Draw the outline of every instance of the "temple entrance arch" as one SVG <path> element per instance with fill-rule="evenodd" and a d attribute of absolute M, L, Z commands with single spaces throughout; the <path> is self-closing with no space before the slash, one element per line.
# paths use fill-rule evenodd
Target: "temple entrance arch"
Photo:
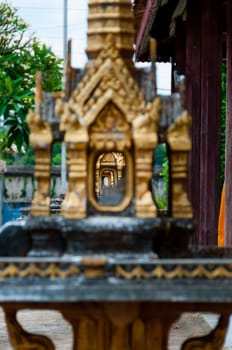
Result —
<path fill-rule="evenodd" d="M 101 111 L 90 128 L 90 147 L 89 151 L 90 155 L 89 172 L 89 187 L 90 201 L 94 208 L 101 211 L 113 211 L 115 212 L 123 210 L 130 203 L 133 196 L 133 186 L 132 163 L 131 154 L 129 154 L 128 149 L 131 145 L 131 126 L 126 119 L 122 111 L 113 101 L 109 101 Z"/>
<path fill-rule="evenodd" d="M 121 152 L 107 152 L 101 154 L 98 157 L 96 162 L 95 177 L 95 193 L 97 202 L 102 204 L 107 203 L 113 205 L 119 204 L 125 194 L 125 177 L 124 179 L 125 172 L 126 162 L 124 154 Z"/>

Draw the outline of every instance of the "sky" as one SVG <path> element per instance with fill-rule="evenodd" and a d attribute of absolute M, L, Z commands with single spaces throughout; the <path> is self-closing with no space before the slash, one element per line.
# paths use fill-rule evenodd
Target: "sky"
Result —
<path fill-rule="evenodd" d="M 31 30 L 41 42 L 52 48 L 52 49 L 58 57 L 63 57 L 64 47 L 64 35 L 63 31 L 64 27 L 63 14 L 64 0 L 7 0 L 7 2 L 18 9 L 18 13 L 26 22 L 29 25 Z M 87 0 L 67 0 L 68 8 L 68 39 L 72 39 L 72 48 L 73 53 L 72 58 L 72 65 L 75 67 L 83 67 L 87 60 L 85 52 L 86 46 L 87 14 Z"/>
<path fill-rule="evenodd" d="M 42 43 L 44 43 L 51 48 L 58 57 L 63 57 L 64 51 L 64 20 L 63 11 L 65 0 L 7 0 L 7 2 L 18 9 L 18 13 L 26 22 L 30 27 L 30 29 Z M 87 44 L 87 26 L 88 0 L 67 0 L 68 16 L 67 20 L 68 24 L 67 29 L 67 38 L 72 40 L 72 67 L 84 67 L 87 61 L 87 57 L 85 51 Z M 157 71 L 157 83 L 160 94 L 168 94 L 170 87 L 170 64 L 158 64 Z"/>

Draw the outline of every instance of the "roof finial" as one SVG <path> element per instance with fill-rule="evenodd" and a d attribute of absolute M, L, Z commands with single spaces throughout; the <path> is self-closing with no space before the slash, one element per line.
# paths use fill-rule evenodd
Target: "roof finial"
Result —
<path fill-rule="evenodd" d="M 106 38 L 110 33 L 115 40 L 116 46 L 125 62 L 127 63 L 129 69 L 133 71 L 133 66 L 132 59 L 134 51 L 133 46 L 135 37 L 134 24 L 134 16 L 133 14 L 130 0 L 89 0 L 88 30 L 88 40 L 87 53 L 89 60 L 95 60 L 105 45 Z"/>

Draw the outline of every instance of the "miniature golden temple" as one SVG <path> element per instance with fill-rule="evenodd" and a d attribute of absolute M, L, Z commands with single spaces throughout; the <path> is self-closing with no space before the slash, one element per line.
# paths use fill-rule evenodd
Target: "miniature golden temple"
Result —
<path fill-rule="evenodd" d="M 157 209 L 151 187 L 152 168 L 154 162 L 153 155 L 159 139 L 159 123 L 162 106 L 160 98 L 156 96 L 151 102 L 147 102 L 136 82 L 134 75 L 135 70 L 132 63 L 134 37 L 133 26 L 133 16 L 130 3 L 126 0 L 111 2 L 93 1 L 89 2 L 89 15 L 88 46 L 87 51 L 90 60 L 87 65 L 84 77 L 67 100 L 59 99 L 56 104 L 56 112 L 60 119 L 60 132 L 63 133 L 67 151 L 68 189 L 62 204 L 61 216 L 71 219 L 85 218 L 92 213 L 113 213 L 118 215 L 127 209 L 132 216 L 143 218 L 153 218 L 157 216 Z M 173 217 L 192 217 L 191 206 L 187 198 L 186 187 L 188 153 L 191 149 L 191 143 L 189 134 L 190 118 L 185 109 L 182 113 L 169 128 L 166 133 L 166 141 L 169 147 L 169 152 L 171 168 L 170 180 L 171 186 L 171 208 Z M 39 109 L 30 113 L 27 120 L 31 130 L 31 144 L 36 154 L 36 169 L 35 176 L 38 183 L 38 189 L 35 193 L 30 213 L 35 216 L 49 215 L 50 197 L 49 189 L 50 179 L 50 150 L 53 142 L 51 126 L 39 117 Z"/>

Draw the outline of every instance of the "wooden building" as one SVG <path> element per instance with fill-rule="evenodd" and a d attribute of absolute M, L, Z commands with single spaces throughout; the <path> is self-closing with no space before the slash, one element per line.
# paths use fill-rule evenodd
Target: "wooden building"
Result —
<path fill-rule="evenodd" d="M 196 232 L 192 243 L 200 246 L 217 244 L 217 229 L 221 187 L 219 182 L 220 168 L 221 80 L 221 69 L 223 60 L 227 62 L 227 125 L 226 148 L 226 167 L 225 171 L 226 187 L 226 198 L 225 241 L 228 246 L 232 243 L 232 235 L 230 231 L 232 224 L 232 183 L 231 179 L 232 159 L 232 141 L 230 136 L 232 120 L 232 0 L 221 1 L 204 0 L 197 2 L 193 0 L 135 0 L 134 5 L 134 10 L 136 21 L 137 36 L 136 41 L 136 61 L 149 61 L 149 37 L 156 38 L 157 44 L 158 60 L 166 62 L 171 60 L 173 68 L 178 75 L 186 75 L 186 103 L 192 117 L 192 137 L 193 149 L 190 161 L 190 181 L 189 192 L 193 204 L 196 221 Z"/>

